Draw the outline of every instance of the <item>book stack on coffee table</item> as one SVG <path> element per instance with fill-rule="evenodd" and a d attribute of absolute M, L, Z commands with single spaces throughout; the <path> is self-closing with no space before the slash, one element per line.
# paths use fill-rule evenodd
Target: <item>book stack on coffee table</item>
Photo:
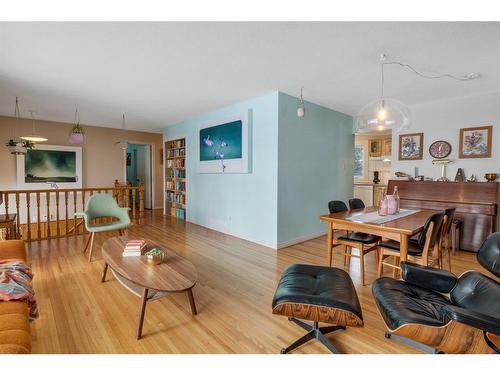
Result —
<path fill-rule="evenodd" d="M 123 251 L 123 255 L 124 257 L 129 256 L 141 256 L 146 248 L 147 246 L 146 240 L 129 240 L 126 244 Z"/>

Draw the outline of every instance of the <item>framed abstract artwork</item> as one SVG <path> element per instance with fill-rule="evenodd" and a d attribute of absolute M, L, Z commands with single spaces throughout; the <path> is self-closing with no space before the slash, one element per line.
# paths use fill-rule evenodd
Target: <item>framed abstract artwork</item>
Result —
<path fill-rule="evenodd" d="M 213 122 L 205 125 L 199 129 L 198 137 L 199 159 L 199 173 L 249 173 L 249 141 L 248 114 L 245 114 L 235 116 L 222 121 Z"/>
<path fill-rule="evenodd" d="M 492 149 L 492 126 L 480 126 L 482 127 L 464 128 L 460 129 L 459 158 L 487 158 L 491 157 Z"/>
<path fill-rule="evenodd" d="M 55 184 L 61 188 L 82 188 L 82 151 L 81 147 L 67 146 L 45 145 L 37 144 L 34 149 L 28 150 L 26 154 L 17 156 L 17 184 L 18 188 L 29 189 L 46 189 L 50 187 L 48 184 Z"/>
<path fill-rule="evenodd" d="M 412 134 L 403 134 L 399 135 L 399 150 L 398 154 L 399 156 L 399 160 L 423 160 L 423 141 L 424 133 L 414 133 Z"/>

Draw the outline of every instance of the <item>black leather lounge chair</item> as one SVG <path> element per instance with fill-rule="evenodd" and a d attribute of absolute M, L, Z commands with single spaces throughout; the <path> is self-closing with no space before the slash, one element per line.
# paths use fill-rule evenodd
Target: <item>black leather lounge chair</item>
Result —
<path fill-rule="evenodd" d="M 388 329 L 386 338 L 394 338 L 433 353 L 500 353 L 500 269 L 500 231 L 489 236 L 482 245 L 477 255 L 478 262 L 498 278 L 490 277 L 476 271 L 467 271 L 458 278 L 448 271 L 402 262 L 401 264 L 403 281 L 385 277 L 377 279 L 373 285 L 372 290 L 376 303 Z"/>
<path fill-rule="evenodd" d="M 333 353 L 337 353 L 336 347 L 323 335 L 337 330 L 346 328 L 346 326 L 357 327 L 363 326 L 362 312 L 356 291 L 349 275 L 343 269 L 320 266 L 300 264 L 295 264 L 290 266 L 284 271 L 280 280 L 272 303 L 273 313 L 286 316 L 291 321 L 308 331 L 305 335 L 287 347 L 280 350 L 283 355 L 313 339 L 317 339 Z M 299 319 L 314 321 L 312 326 Z M 319 327 L 320 321 L 331 325 Z"/>

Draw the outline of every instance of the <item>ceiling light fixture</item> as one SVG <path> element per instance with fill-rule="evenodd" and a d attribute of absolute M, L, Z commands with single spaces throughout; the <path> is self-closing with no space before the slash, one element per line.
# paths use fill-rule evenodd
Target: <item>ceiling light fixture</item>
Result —
<path fill-rule="evenodd" d="M 128 142 L 126 140 L 122 140 L 115 142 L 115 146 L 119 145 L 118 146 L 123 150 L 126 150 L 128 145 Z M 125 115 L 126 114 L 122 114 L 122 130 L 126 130 Z"/>
<path fill-rule="evenodd" d="M 70 144 L 77 145 L 83 145 L 85 142 L 85 133 L 83 129 L 80 124 L 80 119 L 78 110 L 78 106 L 76 106 L 74 121 L 72 128 L 69 134 L 68 140 Z"/>
<path fill-rule="evenodd" d="M 34 113 L 36 113 L 37 112 L 33 110 L 29 110 L 32 119 L 33 133 L 30 135 L 25 136 L 21 136 L 20 138 L 26 141 L 33 142 L 33 143 L 38 142 L 43 142 L 48 141 L 48 139 L 44 137 L 37 134 L 36 130 L 36 126 L 35 122 Z"/>
<path fill-rule="evenodd" d="M 429 79 L 433 79 L 448 78 L 460 81 L 467 81 L 479 78 L 481 75 L 478 73 L 471 73 L 467 75 L 461 76 L 450 74 L 426 74 L 422 73 L 410 65 L 394 60 L 390 61 L 386 54 L 381 54 L 380 58 L 381 80 L 381 94 L 379 99 L 369 103 L 362 108 L 356 117 L 354 124 L 354 133 L 360 133 L 374 131 L 382 131 L 387 129 L 391 129 L 397 132 L 409 129 L 411 122 L 411 111 L 407 106 L 399 101 L 392 99 L 387 99 L 384 92 L 385 78 L 384 65 L 398 65 L 409 69 L 414 73 L 422 78 Z"/>
<path fill-rule="evenodd" d="M 303 88 L 301 88 L 301 91 L 300 98 L 297 105 L 297 117 L 301 119 L 305 117 L 305 111 L 306 113 L 305 107 L 305 103 L 303 99 Z"/>
<path fill-rule="evenodd" d="M 23 155 L 27 153 L 27 149 L 33 147 L 32 143 L 28 141 L 21 142 L 16 139 L 16 133 L 17 127 L 20 117 L 20 112 L 18 98 L 16 95 L 15 102 L 15 109 L 14 114 L 15 122 L 12 128 L 12 136 L 10 140 L 5 144 L 9 150 L 11 154 L 16 155 Z"/>

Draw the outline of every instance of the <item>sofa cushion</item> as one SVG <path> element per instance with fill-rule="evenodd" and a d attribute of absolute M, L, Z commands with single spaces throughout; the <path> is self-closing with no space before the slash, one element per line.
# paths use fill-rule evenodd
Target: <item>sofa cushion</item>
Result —
<path fill-rule="evenodd" d="M 0 259 L 15 259 L 20 260 L 24 262 L 27 262 L 25 246 L 24 241 L 20 240 L 7 240 L 3 241 L 0 241 Z"/>

